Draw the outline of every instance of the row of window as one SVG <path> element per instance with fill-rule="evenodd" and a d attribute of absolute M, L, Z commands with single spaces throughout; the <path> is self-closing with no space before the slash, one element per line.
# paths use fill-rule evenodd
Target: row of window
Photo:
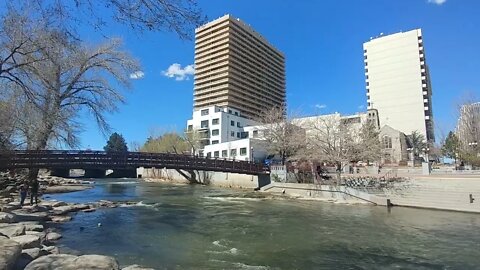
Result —
<path fill-rule="evenodd" d="M 204 109 L 202 110 L 201 111 L 201 116 L 209 115 L 209 109 Z M 229 114 L 233 114 L 237 116 L 239 116 L 239 112 L 235 111 L 236 112 L 231 112 L 233 111 L 229 109 L 228 112 Z M 218 123 L 218 118 L 217 118 L 213 120 L 217 120 L 217 125 Z"/>
<path fill-rule="evenodd" d="M 206 157 L 212 157 L 212 153 L 213 153 L 213 157 L 218 158 L 220 157 L 220 153 L 222 158 L 228 158 L 228 150 L 220 150 L 222 151 L 218 151 L 208 152 L 206 153 Z M 239 155 L 242 156 L 246 156 L 247 154 L 247 148 L 245 147 L 243 147 L 239 149 Z M 232 158 L 237 156 L 237 149 L 230 149 L 230 157 L 232 157 Z"/>
<path fill-rule="evenodd" d="M 209 120 L 202 120 L 201 123 L 201 128 L 208 128 L 209 126 Z M 212 119 L 212 125 L 218 125 L 219 123 L 219 118 L 214 118 L 216 119 Z M 236 122 L 236 126 L 239 128 L 241 128 L 243 127 L 241 123 L 240 122 Z M 235 121 L 233 120 L 230 121 L 231 126 L 235 126 Z M 188 128 L 189 130 L 193 129 L 193 126 L 191 125 L 190 124 Z"/>
<path fill-rule="evenodd" d="M 209 126 L 209 120 L 202 120 L 201 123 L 201 128 L 208 128 Z M 218 125 L 219 123 L 219 118 L 214 118 L 216 119 L 212 119 L 212 125 Z M 190 125 L 189 128 L 190 130 Z M 193 126 L 192 127 L 193 129 Z"/>

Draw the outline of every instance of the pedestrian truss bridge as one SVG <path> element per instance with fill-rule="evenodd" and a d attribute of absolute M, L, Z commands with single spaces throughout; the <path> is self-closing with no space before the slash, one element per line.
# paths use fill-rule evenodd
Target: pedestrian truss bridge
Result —
<path fill-rule="evenodd" d="M 101 170 L 108 169 L 132 170 L 140 167 L 151 168 L 161 168 L 185 170 L 189 171 L 194 170 L 222 172 L 256 175 L 267 173 L 268 169 L 263 164 L 247 161 L 230 160 L 199 157 L 190 155 L 167 153 L 152 153 L 136 152 L 112 153 L 101 151 L 48 150 L 34 151 L 24 150 L 19 150 L 15 151 L 4 151 L 0 152 L 0 170 L 12 169 L 29 168 L 60 169 L 97 169 Z"/>

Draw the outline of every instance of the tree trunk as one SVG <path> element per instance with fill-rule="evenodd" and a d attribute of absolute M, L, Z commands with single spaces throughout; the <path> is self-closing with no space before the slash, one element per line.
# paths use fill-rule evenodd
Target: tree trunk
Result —
<path fill-rule="evenodd" d="M 340 162 L 338 162 L 337 165 L 337 181 L 338 185 L 341 185 L 342 184 L 341 173 L 342 167 Z"/>

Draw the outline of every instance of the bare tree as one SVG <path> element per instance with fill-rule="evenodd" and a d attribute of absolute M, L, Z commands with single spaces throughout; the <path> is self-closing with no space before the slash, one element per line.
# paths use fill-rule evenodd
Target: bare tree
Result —
<path fill-rule="evenodd" d="M 464 99 L 458 107 L 458 113 L 459 115 L 456 133 L 458 140 L 460 153 L 459 154 L 461 159 L 473 165 L 480 166 L 480 153 L 478 143 L 480 143 L 480 102 L 472 94 Z"/>
<path fill-rule="evenodd" d="M 168 31 L 176 33 L 181 39 L 189 39 L 193 36 L 194 28 L 206 22 L 206 18 L 202 13 L 195 0 L 105 0 L 101 1 L 91 0 L 64 0 L 60 1 L 40 0 L 20 0 L 9 3 L 9 7 L 21 10 L 28 10 L 34 13 L 35 18 L 40 19 L 48 18 L 51 23 L 55 23 L 57 27 L 61 27 L 72 35 L 78 37 L 76 33 L 78 25 L 85 24 L 97 30 L 101 30 L 107 26 L 112 20 L 121 24 L 125 25 L 138 32 L 151 31 Z"/>
<path fill-rule="evenodd" d="M 333 114 L 324 116 L 307 118 L 302 120 L 301 125 L 307 129 L 306 139 L 307 137 L 306 147 L 303 154 L 307 159 L 322 162 L 326 162 L 335 165 L 337 172 L 338 181 L 341 181 L 341 172 L 345 165 L 349 164 L 352 160 L 357 160 L 359 156 L 359 150 L 353 136 L 352 131 L 347 124 L 341 121 L 339 114 Z"/>
<path fill-rule="evenodd" d="M 4 98 L 11 93 L 10 88 L 14 85 L 25 87 L 24 77 L 26 76 L 24 68 L 33 63 L 30 61 L 37 61 L 42 59 L 29 57 L 39 51 L 40 47 L 38 42 L 39 38 L 44 36 L 44 31 L 43 29 L 47 27 L 44 21 L 35 21 L 14 9 L 8 8 L 7 13 L 2 16 L 0 20 L 0 87 L 3 89 L 0 92 L 0 98 Z"/>
<path fill-rule="evenodd" d="M 186 130 L 184 133 L 183 139 L 187 142 L 190 147 L 190 150 L 192 154 L 198 154 L 198 151 L 204 147 L 205 145 L 205 140 L 203 140 L 206 136 L 204 132 L 203 133 L 198 130 L 193 129 L 191 130 Z"/>
<path fill-rule="evenodd" d="M 77 120 L 80 113 L 87 112 L 91 114 L 102 131 L 109 132 L 109 127 L 104 114 L 114 112 L 117 108 L 117 104 L 123 102 L 123 98 L 117 88 L 118 86 L 129 87 L 129 74 L 139 69 L 138 63 L 127 53 L 121 49 L 121 40 L 113 39 L 97 46 L 89 46 L 71 38 L 63 32 L 56 29 L 46 28 L 40 34 L 30 36 L 31 45 L 36 48 L 32 53 L 20 54 L 13 60 L 25 63 L 29 63 L 16 68 L 16 82 L 8 81 L 8 87 L 16 87 L 24 93 L 19 97 L 16 107 L 16 129 L 26 143 L 26 148 L 30 150 L 38 150 L 45 149 L 52 143 L 59 143 L 72 147 L 78 144 L 78 134 L 82 126 Z M 30 21 L 22 26 L 27 26 L 35 22 Z M 8 31 L 16 28 L 3 28 Z M 30 177 L 36 177 L 35 171 Z M 18 16 L 21 20 L 25 17 Z"/>
<path fill-rule="evenodd" d="M 293 117 L 287 117 L 283 108 L 277 107 L 273 107 L 269 110 L 263 112 L 261 117 L 257 121 L 262 124 L 258 128 L 262 134 L 258 137 L 264 140 L 267 147 L 267 152 L 274 155 L 279 155 L 283 166 L 290 157 L 295 156 L 305 145 L 305 135 L 304 130 L 293 123 Z"/>
<path fill-rule="evenodd" d="M 358 148 L 357 153 L 358 151 L 357 161 L 364 161 L 368 162 L 373 161 L 378 161 L 381 159 L 383 150 L 382 148 L 382 144 L 380 143 L 379 130 L 376 125 L 372 122 L 367 120 L 362 125 L 358 133 L 353 136 L 358 138 L 356 139 Z"/>
<path fill-rule="evenodd" d="M 14 132 L 14 119 L 12 113 L 13 110 L 12 105 L 9 100 L 0 100 L 0 150 L 6 150 L 12 148 L 12 139 Z"/>

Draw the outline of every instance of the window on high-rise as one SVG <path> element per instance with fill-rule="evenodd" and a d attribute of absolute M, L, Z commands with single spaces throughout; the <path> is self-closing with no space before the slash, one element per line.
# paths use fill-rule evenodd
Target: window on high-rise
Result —
<path fill-rule="evenodd" d="M 209 113 L 209 109 L 203 109 L 205 110 L 201 110 L 201 114 L 202 116 L 210 114 Z"/>
<path fill-rule="evenodd" d="M 212 125 L 218 125 L 219 123 L 219 118 L 214 118 L 216 119 L 212 119 Z"/>
<path fill-rule="evenodd" d="M 208 126 L 208 120 L 204 120 L 202 121 L 201 122 L 201 128 L 208 128 L 209 124 Z"/>

